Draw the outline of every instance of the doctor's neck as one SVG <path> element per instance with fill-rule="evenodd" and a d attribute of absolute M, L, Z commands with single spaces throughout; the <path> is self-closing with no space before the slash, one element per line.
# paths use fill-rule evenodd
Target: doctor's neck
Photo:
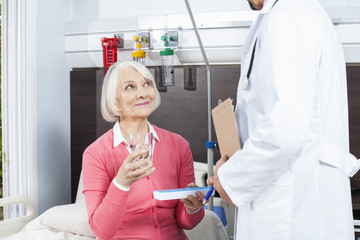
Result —
<path fill-rule="evenodd" d="M 265 1 L 267 0 L 248 0 L 249 5 L 252 10 L 261 10 L 263 8 L 264 2 Z"/>

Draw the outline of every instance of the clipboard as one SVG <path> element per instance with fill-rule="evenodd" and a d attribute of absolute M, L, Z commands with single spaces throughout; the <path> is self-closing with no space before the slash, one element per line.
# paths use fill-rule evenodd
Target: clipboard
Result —
<path fill-rule="evenodd" d="M 226 155 L 229 159 L 237 150 L 241 149 L 240 137 L 239 139 L 237 124 L 236 125 L 232 104 L 230 97 L 212 109 L 213 122 L 221 155 Z"/>

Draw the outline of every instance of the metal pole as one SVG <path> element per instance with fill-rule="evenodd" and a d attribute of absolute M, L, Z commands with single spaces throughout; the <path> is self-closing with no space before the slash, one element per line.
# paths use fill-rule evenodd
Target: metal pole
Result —
<path fill-rule="evenodd" d="M 212 99 L 211 92 L 211 72 L 210 67 L 204 48 L 193 16 L 188 0 L 184 0 L 187 8 L 188 13 L 190 17 L 195 33 L 200 49 L 201 53 L 207 69 L 207 84 L 208 106 L 208 141 L 211 142 L 212 140 L 212 120 L 211 111 L 212 107 L 211 103 Z M 207 155 L 208 173 L 208 177 L 214 176 L 213 175 L 213 167 L 214 163 L 213 156 L 213 148 L 207 148 Z M 208 208 L 209 210 L 213 210 L 213 200 L 211 197 L 208 203 Z"/>

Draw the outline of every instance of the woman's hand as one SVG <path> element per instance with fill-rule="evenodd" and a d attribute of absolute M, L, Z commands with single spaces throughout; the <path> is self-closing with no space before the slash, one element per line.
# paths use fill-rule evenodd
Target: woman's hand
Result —
<path fill-rule="evenodd" d="M 148 176 L 152 174 L 155 170 L 155 168 L 152 163 L 148 161 L 148 156 L 149 152 L 145 150 L 138 150 L 129 154 L 123 163 L 118 171 L 117 175 L 115 179 L 120 185 L 127 188 L 131 186 L 130 185 L 138 180 Z"/>
<path fill-rule="evenodd" d="M 205 197 L 205 195 L 199 191 L 197 192 L 196 193 L 197 197 L 193 196 L 194 195 L 189 194 L 186 199 L 180 199 L 181 202 L 183 202 L 188 213 L 193 213 L 197 211 L 199 209 L 203 207 L 203 205 L 202 203 Z M 188 187 L 198 187 L 195 183 L 191 183 L 186 186 Z"/>

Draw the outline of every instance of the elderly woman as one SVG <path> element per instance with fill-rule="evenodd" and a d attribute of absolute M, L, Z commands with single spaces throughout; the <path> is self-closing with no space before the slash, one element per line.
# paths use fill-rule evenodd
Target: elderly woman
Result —
<path fill-rule="evenodd" d="M 189 195 L 186 199 L 162 201 L 154 199 L 153 194 L 154 190 L 181 188 L 189 186 L 195 186 L 194 177 L 193 161 L 188 142 L 180 136 L 152 125 L 148 122 L 147 117 L 160 105 L 160 95 L 156 88 L 153 76 L 146 67 L 136 62 L 130 61 L 128 62 L 118 62 L 111 66 L 104 79 L 101 100 L 101 111 L 105 120 L 115 123 L 114 127 L 99 138 L 86 149 L 83 155 L 83 180 L 84 188 L 83 192 L 86 200 L 89 222 L 92 229 L 98 239 L 107 239 L 188 239 L 182 229 L 192 229 L 203 219 L 204 213 L 202 202 L 204 195 L 198 192 L 196 197 Z M 137 133 L 152 133 L 154 137 L 153 143 L 154 147 L 149 151 L 143 150 L 131 151 L 129 131 Z M 148 161 L 149 156 L 153 156 L 152 161 Z"/>

